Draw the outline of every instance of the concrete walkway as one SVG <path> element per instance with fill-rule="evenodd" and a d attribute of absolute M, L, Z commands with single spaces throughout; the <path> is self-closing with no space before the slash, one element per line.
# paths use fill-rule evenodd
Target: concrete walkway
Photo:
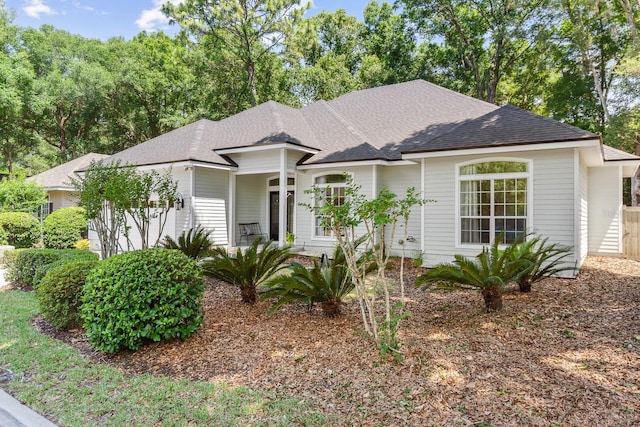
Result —
<path fill-rule="evenodd" d="M 56 427 L 56 425 L 21 403 L 10 395 L 0 388 L 0 427 Z M 5 274 L 5 270 L 0 266 L 0 289 L 6 285 Z"/>

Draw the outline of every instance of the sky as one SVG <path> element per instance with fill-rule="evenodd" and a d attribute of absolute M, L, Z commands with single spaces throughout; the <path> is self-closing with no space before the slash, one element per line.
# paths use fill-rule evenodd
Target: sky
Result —
<path fill-rule="evenodd" d="M 175 33 L 177 26 L 169 26 L 168 22 L 160 10 L 160 6 L 167 0 L 5 0 L 6 7 L 13 10 L 15 14 L 14 24 L 23 27 L 39 27 L 44 24 L 49 24 L 60 29 L 89 38 L 96 38 L 104 40 L 119 36 L 129 39 L 144 30 L 149 31 L 162 30 L 171 34 Z M 369 0 L 313 0 L 312 5 L 306 16 L 312 16 L 323 10 L 334 11 L 343 7 L 349 15 L 353 15 L 362 21 L 362 13 Z M 169 0 L 175 3 L 181 0 Z"/>

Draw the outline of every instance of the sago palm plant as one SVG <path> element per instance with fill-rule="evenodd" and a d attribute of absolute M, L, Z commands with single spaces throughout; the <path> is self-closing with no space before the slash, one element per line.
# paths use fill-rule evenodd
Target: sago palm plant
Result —
<path fill-rule="evenodd" d="M 311 306 L 315 303 L 319 303 L 324 314 L 330 317 L 340 315 L 342 299 L 354 289 L 354 285 L 351 273 L 347 265 L 344 253 L 340 247 L 336 245 L 331 259 L 324 258 L 320 261 L 314 260 L 314 267 L 308 268 L 298 263 L 292 263 L 290 267 L 292 271 L 291 275 L 275 277 L 264 283 L 265 290 L 261 297 L 263 299 L 277 298 L 271 309 L 273 313 L 284 304 L 295 301 L 301 301 Z M 360 256 L 358 263 L 364 270 L 366 274 L 375 270 L 376 266 L 372 259 L 371 253 L 365 253 Z M 357 247 L 364 242 L 364 239 L 360 239 L 355 242 Z"/>
<path fill-rule="evenodd" d="M 557 243 L 552 244 L 548 244 L 548 238 L 536 237 L 529 237 L 527 241 L 521 243 L 515 244 L 511 253 L 513 260 L 523 259 L 527 260 L 531 263 L 531 267 L 526 274 L 521 275 L 517 281 L 521 292 L 530 292 L 532 284 L 545 278 L 556 275 L 562 272 L 569 271 L 575 272 L 576 266 L 566 262 L 565 257 L 572 253 L 572 248 L 568 246 L 564 246 Z"/>
<path fill-rule="evenodd" d="M 503 305 L 502 300 L 502 292 L 509 282 L 516 281 L 522 276 L 528 273 L 532 267 L 532 262 L 524 258 L 513 256 L 514 246 L 510 245 L 504 250 L 499 250 L 499 243 L 502 239 L 498 236 L 490 247 L 485 249 L 473 259 L 457 254 L 453 263 L 441 263 L 417 278 L 416 287 L 426 288 L 437 283 L 439 288 L 458 289 L 474 288 L 480 290 L 484 300 L 487 312 L 500 311 Z"/>
<path fill-rule="evenodd" d="M 262 238 L 258 238 L 244 252 L 239 249 L 235 257 L 231 256 L 224 247 L 215 247 L 211 252 L 213 259 L 204 261 L 202 267 L 205 274 L 238 287 L 241 293 L 242 301 L 249 304 L 255 304 L 257 297 L 257 287 L 283 269 L 287 267 L 286 261 L 292 256 L 289 247 L 279 247 L 270 241 L 265 242 Z"/>
<path fill-rule="evenodd" d="M 207 256 L 212 246 L 210 238 L 212 231 L 204 229 L 200 226 L 198 226 L 187 231 L 188 232 L 183 231 L 176 241 L 169 236 L 165 236 L 162 246 L 168 249 L 175 249 L 179 250 L 191 258 L 196 259 Z"/>

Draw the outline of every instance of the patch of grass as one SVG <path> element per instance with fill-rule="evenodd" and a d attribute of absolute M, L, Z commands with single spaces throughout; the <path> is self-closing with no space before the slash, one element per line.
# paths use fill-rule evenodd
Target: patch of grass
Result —
<path fill-rule="evenodd" d="M 66 426 L 106 425 L 114 426 L 213 425 L 221 426 L 242 425 L 286 426 L 293 425 L 324 425 L 329 422 L 323 414 L 310 408 L 310 403 L 298 399 L 277 397 L 268 393 L 254 391 L 243 387 L 232 387 L 222 383 L 195 382 L 154 377 L 150 375 L 129 376 L 114 368 L 93 363 L 74 349 L 56 340 L 42 335 L 33 328 L 30 322 L 38 313 L 35 295 L 18 291 L 3 291 L 0 295 L 0 365 L 14 372 L 14 381 L 3 384 L 3 388 L 18 399 L 58 424 Z"/>

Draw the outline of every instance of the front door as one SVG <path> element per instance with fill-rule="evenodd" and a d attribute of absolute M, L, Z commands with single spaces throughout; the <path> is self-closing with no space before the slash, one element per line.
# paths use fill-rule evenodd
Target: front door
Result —
<path fill-rule="evenodd" d="M 269 196 L 269 216 L 270 220 L 269 229 L 269 235 L 271 240 L 278 241 L 279 237 L 279 191 L 270 191 Z M 294 191 L 287 191 L 287 217 L 286 232 L 293 233 L 293 219 L 294 197 Z"/>

